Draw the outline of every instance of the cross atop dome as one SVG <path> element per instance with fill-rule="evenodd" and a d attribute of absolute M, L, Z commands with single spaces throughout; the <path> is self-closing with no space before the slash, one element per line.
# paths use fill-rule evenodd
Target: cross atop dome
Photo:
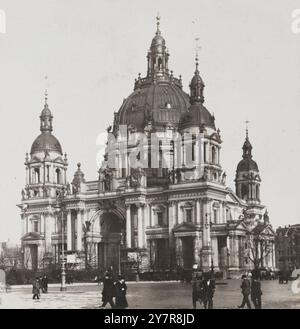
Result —
<path fill-rule="evenodd" d="M 156 20 L 157 30 L 156 35 L 161 34 L 161 32 L 159 28 L 160 26 L 160 20 L 161 18 L 158 11 L 156 18 Z"/>

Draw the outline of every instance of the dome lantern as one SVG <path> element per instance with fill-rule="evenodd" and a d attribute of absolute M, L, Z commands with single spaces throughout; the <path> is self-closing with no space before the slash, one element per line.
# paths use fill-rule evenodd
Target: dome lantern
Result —
<path fill-rule="evenodd" d="M 46 89 L 45 94 L 45 101 L 44 108 L 41 113 L 40 118 L 40 129 L 42 133 L 45 132 L 52 132 L 53 129 L 52 124 L 53 117 L 51 112 L 48 106 L 48 94 Z"/>
<path fill-rule="evenodd" d="M 152 40 L 150 48 L 148 52 L 147 58 L 148 62 L 147 77 L 157 78 L 164 77 L 168 77 L 169 75 L 168 63 L 169 55 L 166 45 L 165 39 L 162 37 L 161 32 L 159 27 L 160 25 L 160 17 L 158 14 L 156 18 L 157 22 L 157 30 L 155 36 Z"/>
<path fill-rule="evenodd" d="M 190 100 L 191 104 L 201 103 L 205 102 L 204 101 L 203 91 L 205 86 L 203 81 L 200 75 L 199 68 L 198 69 L 199 63 L 198 58 L 198 54 L 196 54 L 196 57 L 195 61 L 196 67 L 193 78 L 192 79 L 190 85 Z"/>

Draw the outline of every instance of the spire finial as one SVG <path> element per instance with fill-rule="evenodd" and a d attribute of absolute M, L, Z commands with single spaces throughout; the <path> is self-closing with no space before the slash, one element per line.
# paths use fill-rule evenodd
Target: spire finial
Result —
<path fill-rule="evenodd" d="M 200 71 L 199 70 L 198 68 L 199 64 L 198 51 L 198 50 L 196 50 L 195 62 L 196 68 L 196 72 Z"/>
<path fill-rule="evenodd" d="M 198 65 L 199 67 L 199 50 L 201 50 L 201 45 L 200 47 L 199 42 L 200 38 L 198 37 L 196 38 L 195 39 L 195 58 L 196 72 L 199 72 Z"/>
<path fill-rule="evenodd" d="M 45 98 L 45 105 L 47 105 L 48 97 L 48 88 L 47 90 L 48 84 L 48 78 L 47 74 L 44 78 L 45 80 L 45 84 L 46 86 L 44 94 Z"/>
<path fill-rule="evenodd" d="M 159 13 L 158 11 L 156 18 L 157 31 L 156 34 L 160 34 L 160 28 L 159 30 L 160 24 L 160 20 L 161 18 Z"/>
<path fill-rule="evenodd" d="M 246 139 L 248 139 L 248 124 L 251 122 L 248 120 L 245 121 L 246 127 Z"/>

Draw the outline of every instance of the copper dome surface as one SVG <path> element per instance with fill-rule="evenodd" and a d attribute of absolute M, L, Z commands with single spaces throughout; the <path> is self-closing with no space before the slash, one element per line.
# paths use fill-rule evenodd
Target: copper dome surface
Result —
<path fill-rule="evenodd" d="M 32 145 L 30 154 L 31 154 L 48 151 L 49 152 L 56 152 L 62 155 L 62 149 L 60 144 L 57 138 L 49 132 L 44 132 L 38 136 L 35 140 Z"/>
<path fill-rule="evenodd" d="M 176 83 L 172 82 L 172 78 L 169 79 L 153 81 L 145 79 L 138 86 L 138 83 L 133 93 L 129 97 L 125 99 L 118 113 L 118 120 L 117 124 L 122 125 L 131 125 L 139 129 L 143 129 L 150 117 L 153 125 L 178 124 L 182 114 L 187 112 L 190 105 L 189 100 L 189 95 L 183 91 L 177 79 Z"/>

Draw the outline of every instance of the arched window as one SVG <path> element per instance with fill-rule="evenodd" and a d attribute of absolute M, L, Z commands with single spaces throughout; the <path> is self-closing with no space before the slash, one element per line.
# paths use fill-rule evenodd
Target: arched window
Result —
<path fill-rule="evenodd" d="M 196 157 L 196 137 L 193 133 L 192 138 L 192 161 L 195 161 Z"/>
<path fill-rule="evenodd" d="M 56 182 L 57 184 L 61 184 L 61 171 L 58 167 L 55 172 L 56 172 Z"/>
<path fill-rule="evenodd" d="M 248 188 L 247 184 L 242 184 L 241 191 L 241 196 L 243 200 L 247 200 L 248 198 Z"/>
<path fill-rule="evenodd" d="M 213 222 L 216 223 L 217 223 L 218 219 L 218 210 L 217 209 L 213 209 Z"/>
<path fill-rule="evenodd" d="M 157 212 L 157 222 L 158 226 L 164 226 L 163 216 L 163 212 L 162 211 L 158 211 L 160 212 Z"/>
<path fill-rule="evenodd" d="M 216 164 L 216 151 L 214 145 L 212 148 L 212 164 Z"/>
<path fill-rule="evenodd" d="M 206 163 L 207 159 L 206 159 L 207 145 L 207 144 L 208 143 L 204 142 L 204 149 L 203 153 L 204 157 L 204 163 Z"/>
<path fill-rule="evenodd" d="M 160 56 L 158 59 L 158 70 L 161 70 L 162 66 L 162 59 Z"/>
<path fill-rule="evenodd" d="M 34 179 L 36 184 L 40 183 L 40 169 L 39 168 L 36 168 L 35 167 L 34 172 L 35 179 Z"/>

